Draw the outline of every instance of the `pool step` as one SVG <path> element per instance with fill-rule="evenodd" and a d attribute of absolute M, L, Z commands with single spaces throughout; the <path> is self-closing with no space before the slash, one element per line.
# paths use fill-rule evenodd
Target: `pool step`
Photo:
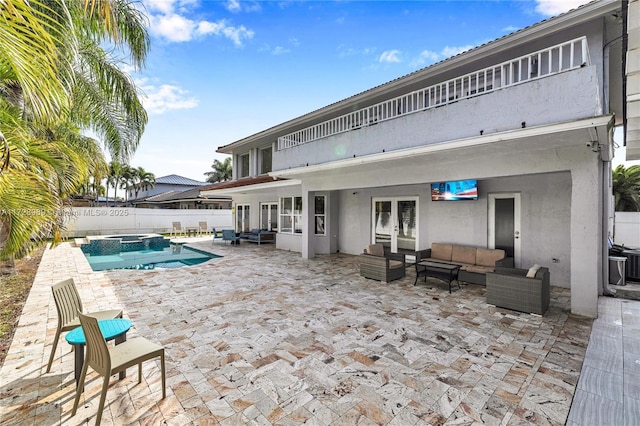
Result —
<path fill-rule="evenodd" d="M 75 238 L 74 241 L 76 247 L 80 247 L 85 244 L 89 244 L 89 241 L 85 238 Z"/>

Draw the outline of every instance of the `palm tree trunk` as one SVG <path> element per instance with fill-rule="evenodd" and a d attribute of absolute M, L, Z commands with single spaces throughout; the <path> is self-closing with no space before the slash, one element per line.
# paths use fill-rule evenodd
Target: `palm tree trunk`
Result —
<path fill-rule="evenodd" d="M 8 216 L 5 218 L 0 218 L 0 252 L 3 249 L 9 236 L 10 222 Z M 7 275 L 16 275 L 16 271 L 15 266 L 14 259 L 12 256 L 5 260 L 0 260 L 0 276 Z"/>

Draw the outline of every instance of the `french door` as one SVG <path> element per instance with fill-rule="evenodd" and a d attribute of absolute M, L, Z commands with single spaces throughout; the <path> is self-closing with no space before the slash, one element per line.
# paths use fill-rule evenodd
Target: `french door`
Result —
<path fill-rule="evenodd" d="M 278 203 L 261 203 L 260 220 L 260 229 L 265 229 L 271 231 L 276 231 L 278 227 Z"/>
<path fill-rule="evenodd" d="M 521 249 L 521 218 L 520 193 L 500 193 L 498 194 L 489 194 L 488 198 L 489 202 L 488 207 L 488 238 L 489 248 L 503 249 L 508 257 L 513 257 L 515 266 L 520 267 Z"/>
<path fill-rule="evenodd" d="M 372 236 L 371 240 L 375 243 L 380 243 L 394 253 L 400 251 L 415 251 L 417 247 L 418 224 L 417 220 L 418 216 L 418 197 L 375 197 L 372 201 Z"/>
<path fill-rule="evenodd" d="M 236 206 L 236 232 L 250 232 L 250 205 L 246 204 L 240 204 Z"/>

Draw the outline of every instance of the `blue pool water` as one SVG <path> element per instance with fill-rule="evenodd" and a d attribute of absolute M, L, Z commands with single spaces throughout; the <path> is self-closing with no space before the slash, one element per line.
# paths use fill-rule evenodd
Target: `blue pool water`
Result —
<path fill-rule="evenodd" d="M 199 264 L 220 256 L 208 253 L 179 245 L 173 245 L 170 247 L 166 247 L 162 249 L 154 250 L 149 249 L 123 252 L 117 254 L 99 255 L 93 255 L 85 253 L 86 258 L 94 271 L 100 271 L 116 269 L 138 269 L 142 270 L 157 269 L 168 269 Z"/>

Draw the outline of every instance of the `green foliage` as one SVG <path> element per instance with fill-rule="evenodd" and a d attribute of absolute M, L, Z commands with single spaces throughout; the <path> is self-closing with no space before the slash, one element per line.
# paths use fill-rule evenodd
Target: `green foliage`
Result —
<path fill-rule="evenodd" d="M 232 179 L 232 172 L 231 157 L 228 157 L 222 162 L 216 159 L 211 166 L 213 170 L 208 172 L 203 173 L 207 176 L 207 181 L 212 183 L 228 181 Z"/>
<path fill-rule="evenodd" d="M 613 193 L 615 201 L 615 211 L 626 212 L 631 212 L 640 211 L 640 165 L 634 165 L 627 168 L 620 164 L 612 173 Z"/>
<path fill-rule="evenodd" d="M 135 67 L 143 66 L 149 46 L 149 39 L 144 24 L 144 17 L 131 0 L 86 0 L 82 1 L 0 0 L 0 132 L 7 138 L 9 161 L 0 172 L 0 259 L 10 259 L 27 253 L 42 239 L 53 237 L 54 242 L 60 240 L 63 223 L 62 216 L 65 199 L 71 194 L 86 191 L 92 178 L 94 189 L 106 174 L 107 167 L 98 142 L 82 135 L 82 130 L 93 130 L 114 160 L 126 162 L 136 149 L 147 122 L 147 117 L 132 80 L 115 65 L 123 59 L 112 55 L 123 52 Z M 8 157 L 4 152 L 0 157 L 0 164 Z"/>

